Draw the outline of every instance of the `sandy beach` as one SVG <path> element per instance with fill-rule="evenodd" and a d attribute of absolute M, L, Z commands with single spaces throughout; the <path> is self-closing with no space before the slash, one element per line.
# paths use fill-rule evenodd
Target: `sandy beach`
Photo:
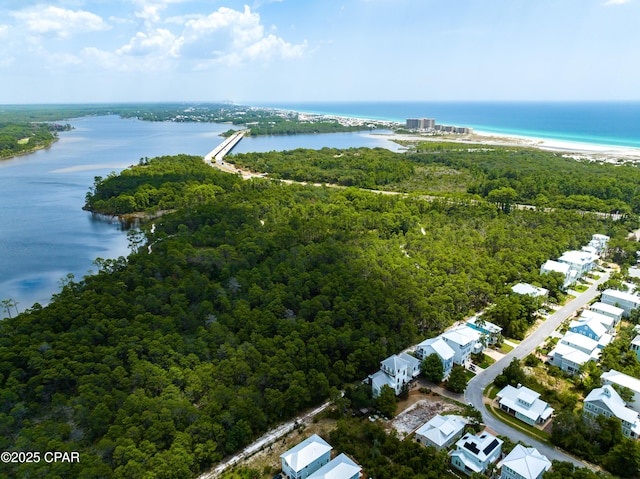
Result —
<path fill-rule="evenodd" d="M 508 146 L 531 147 L 563 154 L 563 156 L 576 159 L 617 163 L 629 161 L 640 162 L 640 148 L 595 144 L 540 138 L 501 134 L 476 131 L 469 135 L 457 135 L 453 134 L 441 135 L 415 134 L 410 135 L 404 134 L 382 134 L 372 133 L 376 138 L 387 137 L 391 141 L 416 142 L 421 141 L 448 142 L 492 146 Z"/>

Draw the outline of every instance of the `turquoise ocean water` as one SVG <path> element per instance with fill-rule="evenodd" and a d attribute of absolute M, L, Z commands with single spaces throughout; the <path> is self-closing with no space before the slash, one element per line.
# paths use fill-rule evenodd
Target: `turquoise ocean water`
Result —
<path fill-rule="evenodd" d="M 360 102 L 322 103 L 303 102 L 305 103 L 280 103 L 257 105 L 300 111 L 404 122 L 408 118 L 435 118 L 437 123 L 471 127 L 484 132 L 508 134 L 605 145 L 640 147 L 640 102 L 449 102 Z"/>

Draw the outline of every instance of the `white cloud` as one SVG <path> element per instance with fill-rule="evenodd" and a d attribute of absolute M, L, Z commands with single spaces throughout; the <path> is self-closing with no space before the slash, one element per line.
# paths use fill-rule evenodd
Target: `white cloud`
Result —
<path fill-rule="evenodd" d="M 259 14 L 251 11 L 250 7 L 245 5 L 244 10 L 240 11 L 222 7 L 209 15 L 186 21 L 185 26 L 185 35 L 184 54 L 204 61 L 199 63 L 199 68 L 205 68 L 208 63 L 240 64 L 248 61 L 267 60 L 275 57 L 286 58 L 301 57 L 306 49 L 306 42 L 294 45 L 272 34 L 266 35 Z"/>
<path fill-rule="evenodd" d="M 183 40 L 173 35 L 168 29 L 158 29 L 148 34 L 139 32 L 132 38 L 128 44 L 118 49 L 116 53 L 120 55 L 127 55 L 138 56 L 153 55 L 177 57 Z"/>
<path fill-rule="evenodd" d="M 36 6 L 11 13 L 15 18 L 24 23 L 28 31 L 38 34 L 47 34 L 51 33 L 65 39 L 75 33 L 95 31 L 104 31 L 110 28 L 101 17 L 90 12 L 81 10 L 75 11 L 52 6 Z"/>
<path fill-rule="evenodd" d="M 603 5 L 607 6 L 614 5 L 620 5 L 628 3 L 630 3 L 631 0 L 607 0 Z"/>

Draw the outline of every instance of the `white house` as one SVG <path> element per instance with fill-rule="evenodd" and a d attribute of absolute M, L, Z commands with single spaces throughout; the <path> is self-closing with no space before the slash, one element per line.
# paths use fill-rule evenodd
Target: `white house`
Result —
<path fill-rule="evenodd" d="M 606 252 L 610 238 L 608 236 L 601 234 L 593 234 L 591 240 L 587 245 L 594 247 L 598 252 L 601 255 Z"/>
<path fill-rule="evenodd" d="M 569 265 L 571 270 L 576 273 L 576 278 L 580 278 L 594 268 L 598 258 L 595 254 L 584 251 L 573 250 L 565 252 L 558 260 L 559 263 L 563 263 Z"/>
<path fill-rule="evenodd" d="M 501 409 L 513 415 L 517 418 L 530 425 L 543 424 L 550 418 L 554 410 L 546 402 L 539 399 L 540 394 L 526 387 L 522 386 L 515 388 L 512 386 L 508 385 L 497 394 L 498 401 Z"/>
<path fill-rule="evenodd" d="M 460 326 L 446 331 L 439 336 L 453 349 L 454 353 L 453 363 L 466 366 L 471 354 L 481 352 L 484 348 L 481 341 L 481 337 L 480 333 L 466 326 Z"/>
<path fill-rule="evenodd" d="M 381 369 L 369 377 L 371 381 L 373 398 L 378 397 L 383 386 L 387 385 L 395 391 L 396 395 L 400 394 L 404 385 L 408 383 L 412 378 L 412 368 L 406 360 L 394 354 L 381 362 Z"/>
<path fill-rule="evenodd" d="M 583 310 L 580 315 L 580 320 L 589 320 L 594 319 L 598 321 L 606 328 L 606 332 L 610 334 L 615 334 L 615 326 L 619 320 L 617 320 L 609 315 L 603 314 L 599 312 L 592 310 Z"/>
<path fill-rule="evenodd" d="M 603 385 L 616 385 L 620 387 L 630 389 L 633 393 L 633 399 L 626 405 L 630 408 L 640 413 L 640 379 L 628 375 L 612 369 L 601 375 L 600 380 Z"/>
<path fill-rule="evenodd" d="M 552 465 L 548 458 L 540 453 L 537 449 L 525 447 L 518 443 L 514 448 L 502 461 L 501 479 L 541 479 L 544 472 L 549 470 Z"/>
<path fill-rule="evenodd" d="M 534 297 L 547 297 L 549 292 L 546 288 L 537 287 L 527 283 L 519 283 L 511 287 L 512 291 L 517 294 L 533 296 Z"/>
<path fill-rule="evenodd" d="M 583 417 L 590 418 L 595 418 L 600 415 L 618 418 L 622 424 L 622 431 L 625 436 L 635 439 L 640 435 L 640 419 L 638 412 L 626 407 L 625 403 L 611 385 L 606 385 L 600 388 L 593 389 L 584 400 Z"/>
<path fill-rule="evenodd" d="M 598 343 L 598 347 L 602 348 L 611 342 L 613 338 L 611 334 L 609 334 L 608 330 L 597 317 L 581 316 L 579 319 L 570 321 L 569 332 L 579 334 L 595 341 Z M 612 321 L 612 318 L 606 317 L 608 316 L 598 315 L 604 318 Z"/>
<path fill-rule="evenodd" d="M 455 354 L 454 350 L 439 336 L 438 337 L 427 339 L 416 346 L 416 356 L 421 359 L 423 359 L 435 353 L 440 358 L 443 368 L 443 379 L 448 378 L 453 366 L 453 362 Z"/>
<path fill-rule="evenodd" d="M 596 361 L 599 357 L 599 350 L 598 348 L 590 354 L 588 354 L 572 346 L 559 342 L 556 346 L 549 354 L 550 362 L 553 365 L 572 375 L 578 373 L 580 369 L 580 367 L 589 361 Z"/>
<path fill-rule="evenodd" d="M 577 280 L 575 272 L 571 271 L 570 265 L 552 260 L 547 260 L 541 267 L 540 271 L 540 275 L 552 272 L 557 272 L 561 273 L 564 277 L 563 288 L 566 288 Z"/>
<path fill-rule="evenodd" d="M 362 468 L 356 463 L 343 453 L 342 453 L 309 476 L 309 479 L 359 479 Z"/>
<path fill-rule="evenodd" d="M 600 300 L 606 304 L 618 307 L 624 310 L 623 315 L 625 317 L 629 317 L 631 311 L 639 307 L 640 305 L 640 297 L 633 294 L 612 289 L 607 289 L 602 292 Z"/>
<path fill-rule="evenodd" d="M 478 316 L 473 316 L 466 321 L 466 326 L 477 331 L 481 334 L 484 341 L 486 345 L 491 345 L 496 343 L 501 333 L 503 328 L 495 324 L 485 320 Z"/>
<path fill-rule="evenodd" d="M 452 466 L 470 476 L 473 472 L 480 473 L 484 473 L 488 466 L 497 461 L 501 454 L 503 441 L 484 430 L 479 436 L 468 433 L 456 442 L 456 449 L 450 453 Z"/>
<path fill-rule="evenodd" d="M 408 370 L 408 374 L 410 377 L 410 379 L 416 378 L 421 373 L 420 369 L 421 361 L 417 358 L 409 354 L 403 352 L 397 355 L 407 363 Z"/>
<path fill-rule="evenodd" d="M 414 440 L 422 445 L 435 447 L 438 450 L 450 447 L 457 439 L 461 437 L 467 422 L 463 417 L 455 415 L 450 415 L 442 416 L 438 414 L 415 431 Z"/>
<path fill-rule="evenodd" d="M 305 479 L 330 461 L 330 455 L 332 447 L 318 435 L 314 434 L 308 438 L 281 455 L 282 471 L 289 479 Z"/>
<path fill-rule="evenodd" d="M 560 343 L 566 344 L 582 351 L 587 354 L 592 355 L 595 350 L 604 348 L 605 344 L 600 343 L 599 341 L 578 333 L 570 331 L 567 331 L 563 337 L 560 341 Z M 610 342 L 610 335 L 607 335 Z M 603 341 L 606 342 L 607 338 Z"/>
<path fill-rule="evenodd" d="M 620 321 L 624 312 L 625 311 L 621 308 L 601 302 L 596 302 L 590 306 L 590 311 L 602 314 L 610 317 L 614 320 L 613 324 L 614 328 Z"/>

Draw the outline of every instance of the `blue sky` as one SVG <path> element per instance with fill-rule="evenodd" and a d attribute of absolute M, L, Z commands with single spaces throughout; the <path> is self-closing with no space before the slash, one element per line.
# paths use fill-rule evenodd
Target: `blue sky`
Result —
<path fill-rule="evenodd" d="M 640 0 L 244 0 L 1 0 L 0 5 L 0 103 L 118 102 L 141 101 L 234 101 L 238 103 L 302 101 L 491 100 L 640 100 Z"/>

